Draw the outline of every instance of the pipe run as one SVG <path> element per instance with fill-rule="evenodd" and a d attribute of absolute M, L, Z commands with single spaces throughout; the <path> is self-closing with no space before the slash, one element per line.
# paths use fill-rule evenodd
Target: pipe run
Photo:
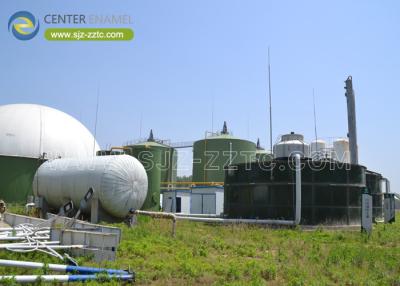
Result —
<path fill-rule="evenodd" d="M 218 218 L 222 216 L 215 214 L 196 214 L 180 213 L 174 213 L 175 216 L 179 218 L 180 217 L 194 217 L 211 218 Z"/>
<path fill-rule="evenodd" d="M 26 237 L 24 236 L 0 236 L 0 241 L 22 241 L 26 240 Z M 31 237 L 32 239 L 37 240 L 49 240 L 50 238 L 50 236 L 40 236 L 38 237 L 34 236 L 36 237 Z"/>
<path fill-rule="evenodd" d="M 82 249 L 86 247 L 83 245 L 50 245 L 38 244 L 40 245 L 32 244 L 24 244 L 16 243 L 14 244 L 0 244 L 0 249 L 17 250 L 21 249 L 22 250 L 26 250 L 34 248 L 35 249 L 46 249 L 50 248 L 54 250 L 55 249 Z"/>
<path fill-rule="evenodd" d="M 15 248 L 29 246 L 35 248 L 40 242 L 40 245 L 46 245 L 50 247 L 54 246 L 55 245 L 59 245 L 60 242 L 58 241 L 43 241 L 39 242 L 24 242 L 8 243 L 0 244 L 0 249 L 9 248 Z"/>
<path fill-rule="evenodd" d="M 67 265 L 57 264 L 48 264 L 37 262 L 24 261 L 10 260 L 6 260 L 0 259 L 0 266 L 11 267 L 17 267 L 33 269 L 41 269 L 46 268 L 51 271 L 63 272 L 68 273 L 91 274 L 96 273 L 119 274 L 119 275 L 130 274 L 129 272 L 123 270 L 113 269 L 99 268 L 87 267 Z"/>
<path fill-rule="evenodd" d="M 103 276 L 93 274 L 91 275 L 27 275 L 5 276 L 0 276 L 0 281 L 4 281 L 8 280 L 15 281 L 19 283 L 33 283 L 39 280 L 45 282 L 69 282 L 90 281 L 95 281 L 97 280 L 102 281 L 105 279 L 116 279 L 122 281 L 130 281 L 134 280 L 133 274 L 113 275 L 107 274 Z"/>
<path fill-rule="evenodd" d="M 172 213 L 160 212 L 144 211 L 140 210 L 136 210 L 132 213 L 136 215 L 138 215 L 139 214 L 149 216 L 155 218 L 160 218 L 171 219 L 173 223 L 172 226 L 172 235 L 174 238 L 176 231 L 176 223 L 177 217 Z"/>

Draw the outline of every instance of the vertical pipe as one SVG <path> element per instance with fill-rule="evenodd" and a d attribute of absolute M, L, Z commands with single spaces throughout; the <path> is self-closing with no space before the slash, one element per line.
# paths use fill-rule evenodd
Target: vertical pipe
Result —
<path fill-rule="evenodd" d="M 230 167 L 232 164 L 232 142 L 229 142 L 229 149 L 230 147 L 229 153 L 230 151 L 229 158 L 229 163 Z"/>
<path fill-rule="evenodd" d="M 387 178 L 383 179 L 385 180 L 386 186 L 386 193 L 390 193 L 390 182 Z"/>
<path fill-rule="evenodd" d="M 346 91 L 345 95 L 347 98 L 348 123 L 348 133 L 350 152 L 350 164 L 358 164 L 358 152 L 357 137 L 356 120 L 355 97 L 352 82 L 352 78 L 350 75 L 345 82 L 346 86 L 345 87 Z"/>
<path fill-rule="evenodd" d="M 296 170 L 295 168 L 296 174 L 296 187 L 295 185 L 296 191 L 296 196 L 295 215 L 295 225 L 296 225 L 300 224 L 301 216 L 301 180 L 301 159 L 300 154 L 295 154 L 295 160 Z"/>

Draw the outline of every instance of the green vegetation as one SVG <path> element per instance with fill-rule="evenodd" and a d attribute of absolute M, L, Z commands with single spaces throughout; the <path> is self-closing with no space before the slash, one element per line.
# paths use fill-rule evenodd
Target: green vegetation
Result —
<path fill-rule="evenodd" d="M 187 176 L 183 175 L 184 176 L 177 176 L 176 181 L 179 182 L 192 182 L 192 175 Z"/>
<path fill-rule="evenodd" d="M 114 262 L 104 262 L 104 267 L 123 268 L 131 267 L 137 274 L 136 285 L 400 285 L 400 222 L 390 225 L 377 224 L 370 238 L 358 231 L 341 230 L 337 231 L 324 230 L 306 231 L 299 229 L 273 229 L 243 225 L 215 225 L 178 221 L 176 238 L 171 237 L 171 221 L 152 219 L 141 216 L 137 227 L 130 229 L 121 224 L 116 225 L 123 229 L 123 239 L 118 252 L 118 259 Z M 1 250 L 0 258 L 41 261 L 59 263 L 56 259 L 38 253 L 26 254 L 16 254 Z M 44 273 L 39 271 L 4 268 L 0 268 L 0 274 L 15 274 Z M 87 258 L 79 258 L 80 262 L 85 265 L 96 265 Z M 117 282 L 109 282 L 101 285 L 121 285 Z M 96 285 L 99 283 L 93 282 L 85 285 Z"/>

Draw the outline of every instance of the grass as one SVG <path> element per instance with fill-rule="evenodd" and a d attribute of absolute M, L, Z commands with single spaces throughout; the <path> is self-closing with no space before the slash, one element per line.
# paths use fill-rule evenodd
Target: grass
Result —
<path fill-rule="evenodd" d="M 137 227 L 129 228 L 122 224 L 116 224 L 123 229 L 123 238 L 118 251 L 118 259 L 114 262 L 104 262 L 101 266 L 120 268 L 130 267 L 137 273 L 136 285 L 400 285 L 400 222 L 389 225 L 380 224 L 375 226 L 371 238 L 357 231 L 331 231 L 319 229 L 315 231 L 303 231 L 299 229 L 273 229 L 244 225 L 233 225 L 225 226 L 179 221 L 177 225 L 177 233 L 175 238 L 170 237 L 171 222 L 140 216 Z M 38 253 L 24 254 L 16 254 L 4 250 L 0 252 L 0 259 L 16 259 L 60 263 L 55 259 Z M 42 273 L 43 270 L 25 270 L 0 267 L 0 275 Z M 87 258 L 78 258 L 83 265 L 97 266 Z M 120 285 L 115 281 L 100 285 Z M 98 285 L 94 281 L 84 285 Z"/>

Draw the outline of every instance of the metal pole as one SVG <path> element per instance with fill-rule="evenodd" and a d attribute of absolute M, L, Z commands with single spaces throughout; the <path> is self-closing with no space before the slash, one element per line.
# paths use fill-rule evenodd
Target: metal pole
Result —
<path fill-rule="evenodd" d="M 314 130 L 315 134 L 316 146 L 317 146 L 318 135 L 317 134 L 317 128 L 316 113 L 316 106 L 315 101 L 314 88 L 312 92 L 313 94 L 313 103 L 314 119 Z M 313 150 L 316 151 L 318 150 Z"/>
<path fill-rule="evenodd" d="M 269 107 L 270 131 L 270 148 L 271 154 L 273 154 L 272 135 L 272 102 L 271 83 L 271 78 L 270 59 L 270 49 L 268 46 L 268 80 L 269 98 Z"/>

